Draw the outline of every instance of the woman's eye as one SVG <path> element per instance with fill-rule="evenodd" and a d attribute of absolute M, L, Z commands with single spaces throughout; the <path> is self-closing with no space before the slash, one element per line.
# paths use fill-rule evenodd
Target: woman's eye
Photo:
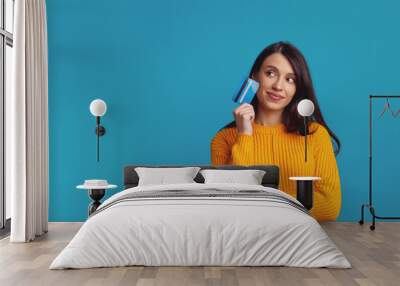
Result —
<path fill-rule="evenodd" d="M 289 78 L 286 80 L 290 83 L 295 83 L 295 80 L 293 78 Z"/>
<path fill-rule="evenodd" d="M 271 70 L 267 70 L 269 71 L 266 71 L 266 75 L 269 77 L 271 77 L 275 76 L 275 72 Z"/>

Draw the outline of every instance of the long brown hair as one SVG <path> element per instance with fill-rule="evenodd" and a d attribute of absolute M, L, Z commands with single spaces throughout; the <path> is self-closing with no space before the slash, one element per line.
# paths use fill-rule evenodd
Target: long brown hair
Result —
<path fill-rule="evenodd" d="M 297 111 L 297 104 L 303 99 L 310 99 L 314 104 L 314 113 L 308 122 L 316 122 L 325 127 L 329 134 L 336 144 L 335 155 L 339 153 L 341 146 L 340 140 L 327 125 L 322 114 L 317 100 L 308 66 L 304 57 L 300 51 L 295 46 L 288 42 L 281 41 L 267 46 L 257 57 L 250 71 L 249 78 L 258 73 L 265 59 L 273 53 L 280 53 L 289 61 L 294 71 L 296 78 L 296 91 L 294 97 L 285 108 L 282 115 L 282 122 L 285 126 L 287 132 L 292 133 L 298 133 L 304 136 L 304 124 L 303 117 L 300 116 Z M 253 106 L 256 113 L 257 111 L 258 100 L 256 95 L 251 103 Z M 233 121 L 224 127 L 225 128 L 236 127 L 236 122 Z"/>

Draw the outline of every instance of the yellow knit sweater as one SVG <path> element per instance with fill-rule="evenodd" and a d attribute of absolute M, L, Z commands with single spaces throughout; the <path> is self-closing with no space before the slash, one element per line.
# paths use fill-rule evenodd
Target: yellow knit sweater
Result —
<path fill-rule="evenodd" d="M 314 182 L 314 202 L 311 214 L 319 221 L 335 220 L 340 212 L 341 204 L 341 197 L 340 180 L 331 140 L 326 128 L 317 123 L 311 123 L 308 128 L 311 133 L 307 138 L 307 164 L 304 160 L 304 137 L 297 134 L 287 133 L 283 124 L 272 126 L 265 126 L 253 123 L 253 135 L 238 135 L 236 128 L 226 128 L 219 131 L 211 142 L 211 160 L 213 165 L 231 164 L 236 165 L 278 165 L 280 172 L 279 189 L 296 198 L 296 182 L 288 179 L 292 176 L 319 176 L 322 180 Z"/>

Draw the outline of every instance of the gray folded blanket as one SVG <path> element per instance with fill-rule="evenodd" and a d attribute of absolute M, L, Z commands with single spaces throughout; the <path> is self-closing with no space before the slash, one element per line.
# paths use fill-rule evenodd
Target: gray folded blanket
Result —
<path fill-rule="evenodd" d="M 117 204 L 128 201 L 135 201 L 157 199 L 175 199 L 180 200 L 185 199 L 185 200 L 194 198 L 199 199 L 203 198 L 206 199 L 214 198 L 251 199 L 253 198 L 259 200 L 271 201 L 289 205 L 309 215 L 310 215 L 309 211 L 302 205 L 298 202 L 268 191 L 252 190 L 238 190 L 232 191 L 220 190 L 213 188 L 208 189 L 198 190 L 173 190 L 151 191 L 141 191 L 129 193 L 109 202 L 105 205 L 101 205 L 99 209 L 92 213 L 91 217 Z"/>

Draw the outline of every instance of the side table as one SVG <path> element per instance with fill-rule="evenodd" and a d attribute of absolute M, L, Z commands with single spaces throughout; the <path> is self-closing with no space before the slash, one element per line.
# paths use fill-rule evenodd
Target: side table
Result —
<path fill-rule="evenodd" d="M 104 197 L 105 193 L 105 191 L 109 189 L 113 189 L 117 187 L 117 185 L 110 184 L 105 180 L 85 180 L 85 182 L 83 185 L 79 185 L 75 188 L 80 189 L 86 189 L 88 192 L 89 197 L 93 200 L 92 201 L 88 207 L 88 215 L 90 216 L 101 204 L 100 200 Z"/>

